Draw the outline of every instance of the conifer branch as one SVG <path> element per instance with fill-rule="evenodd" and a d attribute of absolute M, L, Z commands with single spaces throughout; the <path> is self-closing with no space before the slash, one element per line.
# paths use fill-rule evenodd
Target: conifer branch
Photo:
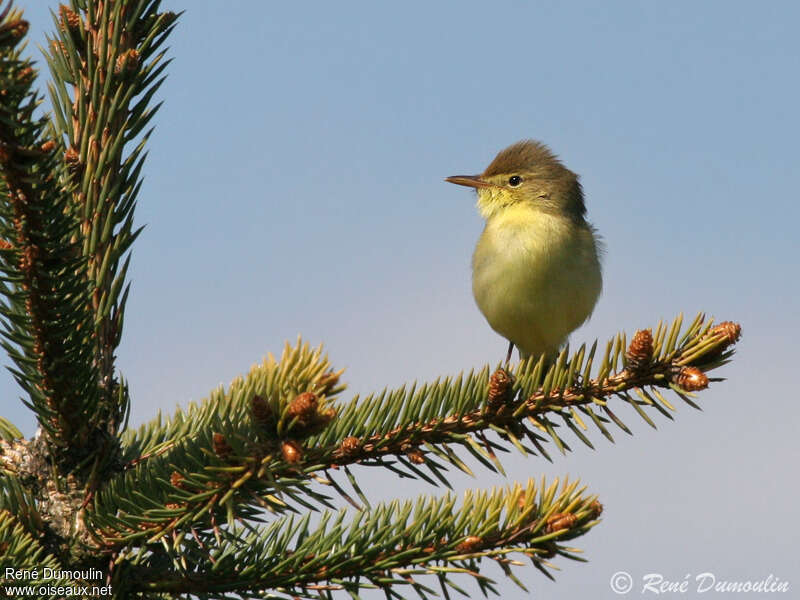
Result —
<path fill-rule="evenodd" d="M 38 536 L 34 536 L 14 512 L 7 509 L 0 509 L 0 585 L 5 586 L 19 585 L 30 589 L 31 580 L 12 580 L 6 576 L 6 568 L 18 573 L 30 573 L 34 571 L 40 576 L 35 582 L 35 591 L 52 588 L 54 592 L 35 595 L 41 600 L 61 600 L 64 596 L 56 591 L 59 587 L 63 588 L 91 583 L 73 580 L 62 575 L 66 567 L 54 556 L 48 552 Z"/>
<path fill-rule="evenodd" d="M 218 388 L 207 401 L 177 413 L 169 423 L 149 423 L 127 439 L 126 455 L 150 454 L 147 460 L 134 459 L 128 472 L 114 478 L 96 500 L 89 522 L 99 544 L 109 549 L 138 540 L 155 541 L 185 525 L 207 530 L 213 517 L 231 524 L 263 508 L 275 513 L 313 508 L 313 504 L 330 506 L 328 496 L 312 490 L 313 483 L 328 484 L 350 503 L 356 503 L 338 484 L 317 475 L 321 471 L 353 464 L 382 465 L 402 475 L 450 486 L 444 474 L 451 465 L 471 474 L 470 469 L 452 447 L 460 446 L 488 469 L 503 470 L 496 453 L 511 448 L 549 458 L 544 444 L 550 440 L 562 453 L 570 449 L 555 419 L 560 419 L 584 444 L 593 445 L 584 433 L 590 421 L 613 442 L 608 426 L 611 422 L 630 434 L 630 430 L 608 405 L 614 401 L 632 406 L 636 414 L 653 426 L 647 411 L 669 412 L 675 410 L 658 389 L 668 388 L 694 405 L 689 395 L 709 384 L 705 372 L 727 362 L 740 332 L 737 324 L 723 323 L 715 327 L 700 314 L 681 336 L 681 317 L 668 328 L 660 323 L 654 337 L 647 329 L 637 333 L 629 347 L 622 333 L 608 343 L 595 376 L 591 376 L 597 345 L 586 354 L 584 346 L 570 358 L 566 349 L 554 364 L 545 369 L 544 359 L 519 363 L 513 375 L 500 368 L 490 377 L 488 366 L 474 374 L 354 400 L 340 409 L 332 402 L 342 389 L 338 376 L 320 350 L 302 344 L 286 349 L 279 362 L 270 356 L 263 364 L 254 366 L 246 378 L 237 378 L 227 391 Z M 368 503 L 349 472 L 345 470 L 360 501 Z M 485 436 L 492 431 L 499 434 L 499 442 Z"/>
<path fill-rule="evenodd" d="M 587 355 L 584 345 L 571 358 L 567 347 L 549 368 L 542 359 L 520 362 L 513 374 L 499 367 L 490 377 L 488 366 L 476 375 L 462 376 L 417 389 L 384 392 L 361 401 L 356 399 L 341 410 L 331 425 L 314 440 L 317 445 L 308 458 L 309 462 L 325 464 L 329 460 L 338 465 L 379 459 L 383 456 L 407 454 L 420 464 L 429 460 L 421 453 L 428 445 L 459 444 L 499 470 L 493 450 L 503 448 L 494 443 L 479 444 L 469 435 L 491 429 L 525 453 L 548 455 L 541 442 L 550 439 L 562 453 L 570 449 L 558 430 L 560 419 L 585 445 L 593 446 L 583 433 L 589 420 L 609 439 L 614 440 L 606 425 L 612 422 L 626 432 L 631 432 L 608 404 L 615 400 L 630 405 L 643 420 L 655 427 L 646 410 L 657 411 L 668 416 L 674 408 L 658 390 L 670 389 L 690 405 L 697 407 L 691 400 L 694 392 L 704 389 L 711 381 L 705 373 L 726 363 L 733 354 L 731 347 L 740 337 L 740 326 L 728 322 L 715 326 L 700 314 L 681 336 L 682 316 L 675 320 L 669 328 L 659 322 L 654 339 L 648 329 L 640 331 L 626 352 L 625 334 L 620 334 L 607 344 L 596 377 L 590 378 L 597 348 L 596 342 Z M 641 350 L 642 338 L 651 338 L 650 349 Z M 438 453 L 438 457 L 460 467 L 451 456 Z M 329 455 L 336 439 L 341 440 L 339 448 Z M 521 445 L 524 439 L 529 440 L 536 450 Z M 380 422 L 372 419 L 372 415 L 385 415 Z M 437 414 L 446 405 L 450 414 Z M 357 423 L 352 416 L 361 415 Z"/>
<path fill-rule="evenodd" d="M 526 487 L 516 484 L 508 488 L 466 493 L 459 508 L 453 495 L 384 504 L 359 512 L 322 513 L 319 525 L 311 526 L 309 516 L 282 518 L 255 532 L 239 527 L 219 531 L 219 541 L 209 534 L 204 539 L 194 536 L 182 536 L 153 555 L 143 555 L 131 560 L 130 569 L 141 577 L 143 591 L 201 594 L 209 598 L 223 598 L 225 593 L 256 594 L 265 589 L 308 598 L 324 598 L 327 591 L 339 589 L 355 593 L 364 588 L 378 588 L 390 593 L 397 588 L 424 591 L 427 587 L 421 578 L 432 577 L 446 588 L 460 589 L 451 579 L 455 575 L 473 576 L 485 590 L 496 592 L 490 579 L 481 572 L 481 563 L 488 559 L 497 563 L 510 573 L 510 566 L 523 564 L 512 558 L 514 554 L 524 556 L 545 572 L 553 566 L 549 561 L 558 555 L 576 560 L 575 551 L 561 543 L 587 533 L 603 509 L 594 496 L 587 496 L 577 482 L 564 482 L 559 491 L 558 479 L 549 486 L 528 481 Z M 152 563 L 185 559 L 194 567 L 181 574 L 153 571 Z M 228 545 L 239 548 L 232 553 L 220 550 Z"/>
<path fill-rule="evenodd" d="M 35 535 L 40 538 L 46 535 L 46 526 L 36 506 L 35 498 L 14 473 L 6 470 L 0 478 L 0 511 L 13 515 L 17 522 L 25 527 L 26 531 Z"/>
<path fill-rule="evenodd" d="M 114 369 L 114 352 L 121 339 L 124 311 L 129 289 L 126 276 L 130 258 L 128 251 L 141 231 L 133 225 L 134 210 L 141 183 L 141 171 L 145 156 L 144 147 L 152 130 L 143 133 L 161 104 L 151 106 L 152 99 L 165 78 L 165 52 L 159 49 L 175 25 L 177 15 L 169 12 L 159 14 L 160 0 L 121 0 L 89 3 L 72 0 L 71 6 L 63 5 L 54 17 L 58 37 L 48 39 L 47 59 L 53 79 L 49 89 L 55 116 L 51 124 L 54 138 L 66 147 L 62 157 L 68 168 L 68 182 L 71 193 L 70 211 L 78 223 L 73 236 L 86 263 L 85 275 L 91 287 L 90 306 L 93 319 L 94 362 L 99 372 L 100 403 L 116 408 L 115 415 L 125 415 L 128 395 L 121 393 Z"/>
<path fill-rule="evenodd" d="M 27 395 L 47 438 L 61 453 L 56 462 L 70 466 L 85 459 L 96 446 L 101 420 L 96 412 L 97 374 L 91 358 L 91 315 L 88 310 L 89 291 L 85 279 L 85 263 L 70 238 L 76 224 L 66 209 L 68 198 L 59 182 L 61 167 L 56 157 L 57 143 L 45 137 L 47 120 L 33 117 L 40 100 L 30 88 L 35 76 L 30 60 L 20 58 L 20 43 L 29 26 L 20 13 L 9 9 L 4 12 L 0 30 L 0 237 L 0 292 L 5 298 L 0 307 L 3 320 L 3 345 L 17 367 L 11 371 Z"/>
<path fill-rule="evenodd" d="M 226 393 L 221 387 L 200 407 L 192 405 L 186 413 L 179 410 L 169 423 L 141 427 L 137 433 L 127 432 L 122 450 L 130 468 L 115 476 L 95 498 L 87 522 L 97 545 L 109 551 L 137 540 L 155 541 L 184 525 L 206 530 L 216 518 L 231 525 L 238 519 L 254 518 L 265 509 L 276 514 L 292 509 L 289 503 L 309 509 L 315 504 L 331 507 L 328 496 L 311 488 L 317 467 L 283 473 L 280 478 L 272 477 L 270 470 L 276 460 L 285 465 L 297 443 L 295 437 L 306 437 L 326 426 L 336 413 L 331 407 L 332 400 L 345 388 L 337 382 L 341 372 L 334 372 L 320 349 L 299 343 L 294 349 L 287 346 L 280 363 L 271 356 L 261 364 L 253 367 L 247 377 L 235 379 Z"/>

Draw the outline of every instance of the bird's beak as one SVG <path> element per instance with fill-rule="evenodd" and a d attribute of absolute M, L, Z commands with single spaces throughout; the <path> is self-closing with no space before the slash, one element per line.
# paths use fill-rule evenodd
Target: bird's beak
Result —
<path fill-rule="evenodd" d="M 476 188 L 485 188 L 493 186 L 479 176 L 456 175 L 458 176 L 451 176 L 446 178 L 445 181 L 456 184 Z"/>

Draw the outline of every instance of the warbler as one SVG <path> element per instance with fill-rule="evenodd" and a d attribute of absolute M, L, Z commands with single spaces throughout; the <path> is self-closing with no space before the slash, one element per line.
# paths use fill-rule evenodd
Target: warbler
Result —
<path fill-rule="evenodd" d="M 507 362 L 515 345 L 522 357 L 546 355 L 546 360 L 552 363 L 571 332 L 587 320 L 593 311 L 602 289 L 601 258 L 602 244 L 595 228 L 587 221 L 583 192 L 578 176 L 563 165 L 547 146 L 535 140 L 524 140 L 503 149 L 480 175 L 446 177 L 447 182 L 475 188 L 477 195 L 477 207 L 485 222 L 485 227 L 477 243 L 472 259 L 472 290 L 477 305 L 491 327 L 509 341 Z"/>

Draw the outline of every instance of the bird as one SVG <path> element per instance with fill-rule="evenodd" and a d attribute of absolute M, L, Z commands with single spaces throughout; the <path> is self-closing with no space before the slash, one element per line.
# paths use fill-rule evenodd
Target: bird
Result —
<path fill-rule="evenodd" d="M 545 356 L 546 362 L 552 363 L 570 334 L 590 317 L 602 291 L 601 259 L 604 247 L 598 232 L 587 220 L 583 190 L 577 174 L 568 169 L 546 145 L 536 140 L 526 139 L 513 144 L 501 151 L 481 174 L 449 176 L 444 181 L 473 188 L 477 193 L 477 208 L 486 223 L 472 255 L 472 290 L 477 306 L 493 330 L 509 341 L 506 363 L 510 361 L 514 346 L 518 348 L 521 359 Z"/>

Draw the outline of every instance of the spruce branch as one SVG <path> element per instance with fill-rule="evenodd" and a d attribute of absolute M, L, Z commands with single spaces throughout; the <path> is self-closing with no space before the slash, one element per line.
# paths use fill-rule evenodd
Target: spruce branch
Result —
<path fill-rule="evenodd" d="M 18 11 L 9 8 L 4 11 L 0 25 L 0 173 L 0 292 L 5 297 L 0 306 L 3 324 L 3 345 L 17 367 L 10 371 L 24 390 L 49 443 L 59 449 L 58 463 L 69 467 L 86 459 L 97 446 L 102 426 L 102 416 L 97 414 L 97 372 L 92 360 L 92 318 L 88 309 L 89 291 L 85 277 L 85 263 L 71 238 L 75 223 L 67 208 L 69 198 L 60 183 L 61 167 L 56 155 L 57 144 L 46 136 L 47 120 L 33 116 L 40 100 L 30 87 L 36 77 L 31 62 L 21 57 L 22 39 L 29 26 Z"/>
<path fill-rule="evenodd" d="M 626 350 L 625 334 L 619 334 L 607 344 L 595 377 L 591 377 L 597 348 L 596 341 L 587 354 L 585 344 L 571 358 L 566 347 L 553 365 L 547 366 L 543 357 L 538 361 L 531 359 L 518 364 L 513 374 L 499 367 L 490 377 L 488 366 L 479 372 L 408 390 L 404 388 L 353 401 L 339 411 L 336 420 L 314 440 L 318 447 L 308 461 L 320 463 L 350 464 L 354 462 L 380 460 L 382 456 L 425 450 L 461 469 L 451 454 L 436 452 L 434 448 L 442 444 L 460 444 L 486 465 L 501 469 L 493 451 L 502 447 L 481 436 L 483 431 L 492 430 L 523 452 L 549 456 L 541 442 L 550 439 L 563 454 L 570 449 L 558 430 L 561 421 L 586 445 L 593 446 L 584 433 L 590 420 L 608 439 L 614 441 L 606 424 L 612 422 L 627 433 L 631 432 L 609 405 L 613 400 L 630 405 L 639 417 L 655 428 L 647 411 L 657 411 L 671 418 L 669 411 L 675 410 L 659 390 L 670 389 L 680 398 L 696 408 L 690 397 L 713 381 L 705 373 L 728 362 L 740 333 L 739 325 L 726 322 L 715 327 L 700 314 L 681 335 L 682 316 L 675 319 L 669 327 L 660 322 L 656 329 L 652 350 L 648 356 L 638 356 L 636 364 L 628 364 L 632 351 L 641 353 L 640 338 L 653 335 L 646 330 L 637 334 L 633 348 Z M 523 446 L 522 439 L 527 439 L 537 450 Z M 330 453 L 338 439 L 339 448 Z M 476 441 L 470 434 L 479 434 Z"/>
<path fill-rule="evenodd" d="M 17 587 L 20 594 L 27 595 L 25 592 L 35 591 L 39 600 L 62 600 L 67 589 L 74 590 L 70 595 L 78 596 L 78 591 L 85 586 L 97 585 L 97 580 L 71 578 L 75 573 L 55 556 L 49 552 L 39 536 L 31 534 L 30 530 L 18 517 L 17 513 L 0 507 L 0 586 L 4 593 L 11 594 L 11 587 Z M 25 579 L 23 575 L 36 572 L 38 576 L 35 580 Z M 15 574 L 13 578 L 8 576 L 8 572 Z"/>
<path fill-rule="evenodd" d="M 53 14 L 57 35 L 48 39 L 46 54 L 52 77 L 50 94 L 55 116 L 51 124 L 52 136 L 64 147 L 63 160 L 68 170 L 67 182 L 71 191 L 70 212 L 78 223 L 73 236 L 86 263 L 85 275 L 91 288 L 90 300 L 95 364 L 99 372 L 99 385 L 103 404 L 117 407 L 116 414 L 124 414 L 128 398 L 121 394 L 114 370 L 115 350 L 121 339 L 124 311 L 129 289 L 126 277 L 130 259 L 129 249 L 142 230 L 133 226 L 134 209 L 141 184 L 141 171 L 145 157 L 144 148 L 152 130 L 144 131 L 161 104 L 151 105 L 154 95 L 165 79 L 164 70 L 169 62 L 160 48 L 176 23 L 177 15 L 169 12 L 159 13 L 159 0 L 120 0 L 104 2 L 82 2 L 72 0 L 71 6 L 61 5 L 58 14 Z"/>
<path fill-rule="evenodd" d="M 0 583 L 13 585 L 15 583 L 5 578 L 6 567 L 15 570 L 28 571 L 35 569 L 44 571 L 44 567 L 57 571 L 61 566 L 58 560 L 47 552 L 43 545 L 33 536 L 25 525 L 13 512 L 6 509 L 0 509 Z M 59 578 L 48 578 L 41 580 L 44 585 L 68 585 L 70 581 Z"/>
<path fill-rule="evenodd" d="M 254 365 L 247 377 L 234 380 L 227 392 L 220 387 L 200 407 L 192 403 L 186 412 L 180 410 L 164 425 L 159 418 L 135 432 L 127 432 L 123 440 L 123 458 L 128 460 L 126 471 L 113 477 L 94 499 L 86 523 L 93 533 L 97 546 L 109 551 L 137 540 L 155 541 L 184 525 L 206 530 L 213 527 L 214 519 L 232 525 L 236 520 L 255 519 L 265 509 L 276 514 L 295 509 L 291 505 L 314 510 L 315 504 L 332 507 L 328 496 L 312 489 L 312 484 L 322 479 L 313 475 L 320 467 L 307 465 L 286 471 L 280 478 L 273 477 L 271 471 L 276 461 L 286 467 L 299 461 L 292 459 L 291 450 L 300 447 L 298 442 L 324 427 L 335 415 L 331 402 L 345 388 L 337 382 L 342 371 L 335 372 L 321 350 L 299 342 L 295 348 L 286 347 L 280 363 L 270 355 L 260 364 Z"/>
<path fill-rule="evenodd" d="M 0 478 L 0 513 L 6 513 L 13 516 L 18 524 L 24 527 L 26 531 L 40 539 L 47 534 L 47 527 L 37 509 L 35 499 L 31 493 L 25 489 L 24 483 L 14 474 L 6 472 Z"/>
<path fill-rule="evenodd" d="M 214 519 L 232 526 L 237 520 L 250 519 L 261 508 L 277 514 L 329 505 L 329 497 L 311 488 L 323 483 L 355 506 L 370 505 L 347 465 L 381 465 L 403 476 L 449 486 L 445 473 L 450 465 L 471 474 L 471 469 L 453 448 L 461 446 L 486 468 L 503 472 L 497 453 L 515 447 L 525 454 L 540 454 L 550 459 L 545 446 L 549 440 L 563 453 L 570 449 L 559 428 L 562 422 L 582 443 L 593 446 L 585 433 L 590 422 L 612 441 L 609 423 L 631 432 L 608 404 L 615 402 L 630 406 L 646 423 L 655 426 L 648 413 L 656 411 L 671 417 L 674 408 L 659 390 L 669 388 L 693 406 L 692 394 L 710 383 L 705 372 L 726 363 L 741 332 L 736 324 L 725 323 L 715 326 L 701 315 L 681 334 L 681 316 L 668 327 L 660 323 L 654 336 L 647 329 L 637 333 L 628 346 L 622 333 L 609 341 L 592 378 L 597 343 L 587 353 L 585 346 L 569 358 L 566 348 L 555 363 L 547 368 L 543 359 L 520 362 L 512 374 L 500 368 L 491 375 L 488 365 L 476 373 L 371 396 L 338 407 L 333 401 L 342 390 L 339 375 L 320 351 L 300 342 L 293 349 L 287 346 L 279 362 L 271 356 L 225 390 L 217 389 L 208 400 L 178 412 L 167 424 L 159 419 L 126 436 L 125 455 L 131 458 L 128 471 L 113 478 L 97 498 L 88 521 L 98 544 L 110 550 L 137 540 L 154 542 L 185 526 L 208 531 Z M 358 502 L 329 473 L 335 467 L 346 474 Z M 489 440 L 488 432 L 499 434 L 499 439 Z"/>
<path fill-rule="evenodd" d="M 522 555 L 543 571 L 555 567 L 549 561 L 557 556 L 580 560 L 564 542 L 584 534 L 596 524 L 603 507 L 576 482 L 555 481 L 549 486 L 529 480 L 526 486 L 515 484 L 507 488 L 466 493 L 460 507 L 450 493 L 442 498 L 421 498 L 414 501 L 397 501 L 354 512 L 322 513 L 318 524 L 312 527 L 310 515 L 283 517 L 256 531 L 238 527 L 220 530 L 216 536 L 179 536 L 155 554 L 131 555 L 127 567 L 139 576 L 142 591 L 200 594 L 208 598 L 223 598 L 228 593 L 257 595 L 268 589 L 293 597 L 326 598 L 329 591 L 344 590 L 355 593 L 362 589 L 377 588 L 399 598 L 396 589 L 413 589 L 422 595 L 430 590 L 421 579 L 428 576 L 446 588 L 461 590 L 451 578 L 460 574 L 475 578 L 486 591 L 496 593 L 492 580 L 481 571 L 482 561 L 494 561 L 510 574 L 510 566 L 521 565 L 513 556 Z M 185 568 L 168 572 L 153 565 L 182 562 Z"/>

